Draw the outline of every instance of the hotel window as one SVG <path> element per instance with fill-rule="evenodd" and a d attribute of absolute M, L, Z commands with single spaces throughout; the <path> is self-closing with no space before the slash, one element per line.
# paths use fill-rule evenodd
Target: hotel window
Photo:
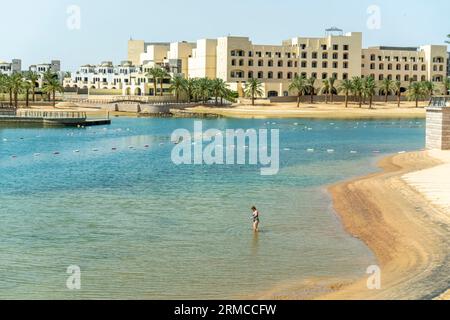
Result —
<path fill-rule="evenodd" d="M 298 66 L 298 61 L 294 61 L 296 62 L 294 64 L 296 69 Z"/>
<path fill-rule="evenodd" d="M 244 61 L 245 60 L 241 59 L 239 61 L 239 66 L 244 66 Z"/>
<path fill-rule="evenodd" d="M 349 49 L 349 45 L 344 45 L 343 48 L 344 51 L 348 51 Z"/>
<path fill-rule="evenodd" d="M 348 60 L 349 56 L 348 53 L 344 53 L 343 55 L 343 59 L 346 60 Z"/>
<path fill-rule="evenodd" d="M 338 67 L 338 62 L 333 62 L 333 68 L 337 69 Z"/>
<path fill-rule="evenodd" d="M 271 72 L 268 72 L 268 79 L 273 79 L 273 72 L 269 71 Z"/>
<path fill-rule="evenodd" d="M 307 73 L 303 72 L 302 74 L 301 72 L 301 78 L 306 79 L 307 77 Z"/>
<path fill-rule="evenodd" d="M 301 64 L 301 68 L 307 68 L 307 62 L 306 61 L 302 61 Z"/>
<path fill-rule="evenodd" d="M 415 57 L 411 57 L 410 60 L 412 62 L 416 62 L 416 58 Z"/>
<path fill-rule="evenodd" d="M 280 67 L 283 67 L 283 61 L 281 60 L 279 60 L 277 64 L 279 68 Z"/>
<path fill-rule="evenodd" d="M 265 53 L 266 57 L 271 58 L 272 57 L 272 53 L 270 52 L 266 52 L 266 55 Z"/>
<path fill-rule="evenodd" d="M 232 66 L 236 66 L 236 60 L 234 59 L 232 59 L 231 64 Z"/>
<path fill-rule="evenodd" d="M 391 59 L 390 56 L 385 56 L 385 61 L 390 62 Z"/>
<path fill-rule="evenodd" d="M 392 70 L 392 64 L 388 64 L 388 70 Z"/>
<path fill-rule="evenodd" d="M 404 80 L 405 81 L 409 81 L 409 75 L 405 75 Z"/>
<path fill-rule="evenodd" d="M 375 61 L 376 59 L 376 57 L 373 53 L 370 58 L 371 61 Z"/>
<path fill-rule="evenodd" d="M 306 49 L 306 44 L 301 44 L 300 47 L 302 50 Z"/>
<path fill-rule="evenodd" d="M 396 79 L 397 81 L 401 81 L 401 76 L 400 75 L 396 75 Z"/>
<path fill-rule="evenodd" d="M 392 80 L 392 75 L 389 74 L 387 77 L 388 80 Z"/>
<path fill-rule="evenodd" d="M 317 68 L 317 63 L 318 62 L 314 61 L 312 63 L 312 68 Z"/>
<path fill-rule="evenodd" d="M 253 51 L 249 51 L 248 53 L 248 57 L 253 57 Z"/>
<path fill-rule="evenodd" d="M 402 61 L 405 62 L 409 61 L 408 60 L 407 57 L 402 57 Z"/>
<path fill-rule="evenodd" d="M 248 62 L 248 66 L 252 67 L 254 64 L 254 62 L 251 58 Z"/>
<path fill-rule="evenodd" d="M 292 79 L 292 72 L 288 72 L 287 77 L 288 79 Z"/>
<path fill-rule="evenodd" d="M 437 66 L 435 64 L 433 67 L 433 71 L 437 72 L 435 71 L 437 71 Z"/>
<path fill-rule="evenodd" d="M 317 79 L 317 73 L 312 73 L 312 78 Z"/>
<path fill-rule="evenodd" d="M 413 77 L 413 81 L 417 81 L 418 79 L 417 75 L 414 75 Z"/>
<path fill-rule="evenodd" d="M 327 45 L 323 45 L 321 46 L 322 50 L 327 50 Z"/>
<path fill-rule="evenodd" d="M 291 53 L 286 53 L 286 56 L 289 60 L 291 57 Z"/>
<path fill-rule="evenodd" d="M 370 64 L 370 69 L 373 70 L 375 69 L 375 64 L 373 63 Z"/>
<path fill-rule="evenodd" d="M 324 52 L 323 54 L 322 52 L 322 59 L 328 59 L 328 53 Z"/>
<path fill-rule="evenodd" d="M 424 62 L 424 58 L 422 56 L 420 59 L 419 57 L 419 62 L 423 62 L 422 63 Z"/>
<path fill-rule="evenodd" d="M 349 74 L 345 73 L 343 75 L 343 80 L 348 80 L 348 75 Z"/>
<path fill-rule="evenodd" d="M 399 64 L 396 65 L 396 70 L 401 70 L 401 65 Z"/>
<path fill-rule="evenodd" d="M 442 71 L 440 72 L 444 71 L 442 64 L 440 67 L 439 65 L 439 71 Z"/>
<path fill-rule="evenodd" d="M 236 51 L 234 50 L 231 51 L 231 56 L 236 56 Z"/>
<path fill-rule="evenodd" d="M 273 60 L 269 60 L 268 62 L 268 66 L 271 67 L 273 67 Z"/>
<path fill-rule="evenodd" d="M 333 50 L 335 51 L 339 50 L 339 46 L 335 44 L 334 46 L 333 44 Z"/>
<path fill-rule="evenodd" d="M 338 58 L 338 53 L 333 53 L 333 56 L 332 56 L 334 60 L 337 60 Z"/>
<path fill-rule="evenodd" d="M 395 62 L 399 62 L 399 57 L 397 56 L 395 56 L 394 59 Z"/>
<path fill-rule="evenodd" d="M 417 71 L 418 70 L 418 66 L 416 65 L 417 64 L 413 65 L 413 71 Z"/>
<path fill-rule="evenodd" d="M 323 62 L 322 63 L 322 68 L 327 68 L 328 67 L 328 63 L 325 61 Z"/>
<path fill-rule="evenodd" d="M 322 73 L 322 79 L 324 80 L 328 78 L 328 74 L 326 73 Z"/>
<path fill-rule="evenodd" d="M 336 79 L 337 81 L 338 78 L 338 74 L 337 73 L 333 73 L 332 78 Z"/>
<path fill-rule="evenodd" d="M 263 67 L 264 65 L 264 61 L 262 60 L 258 60 L 258 65 L 259 67 Z"/>
<path fill-rule="evenodd" d="M 293 65 L 292 61 L 288 61 L 287 64 L 288 67 L 292 67 Z"/>
<path fill-rule="evenodd" d="M 249 79 L 253 79 L 253 71 L 249 71 L 248 73 L 248 77 Z"/>
<path fill-rule="evenodd" d="M 312 59 L 317 59 L 318 57 L 318 53 L 317 52 L 313 52 L 312 55 Z"/>
<path fill-rule="evenodd" d="M 278 79 L 283 79 L 283 72 L 278 72 Z"/>
<path fill-rule="evenodd" d="M 384 70 L 384 64 L 380 63 L 382 64 L 379 64 L 379 70 Z"/>
<path fill-rule="evenodd" d="M 378 61 L 381 61 L 379 62 L 383 61 L 382 56 L 378 56 Z"/>
<path fill-rule="evenodd" d="M 384 77 L 383 74 L 380 74 L 379 77 L 379 81 L 383 81 Z"/>
<path fill-rule="evenodd" d="M 348 62 L 344 62 L 343 64 L 343 68 L 346 69 L 348 69 Z"/>
<path fill-rule="evenodd" d="M 302 52 L 301 54 L 301 58 L 303 59 L 307 59 L 307 53 L 306 52 Z"/>
<path fill-rule="evenodd" d="M 426 71 L 426 65 L 422 65 L 422 68 L 421 66 L 422 71 Z"/>
<path fill-rule="evenodd" d="M 410 68 L 409 64 L 406 64 L 405 67 L 405 71 L 409 71 L 410 69 Z"/>
<path fill-rule="evenodd" d="M 256 55 L 257 57 L 261 58 L 262 56 L 262 52 L 258 51 L 257 50 Z"/>
<path fill-rule="evenodd" d="M 262 79 L 263 77 L 263 72 L 259 71 L 261 72 L 258 72 L 258 79 Z"/>
<path fill-rule="evenodd" d="M 421 77 L 421 81 L 426 81 L 426 77 L 422 75 Z"/>

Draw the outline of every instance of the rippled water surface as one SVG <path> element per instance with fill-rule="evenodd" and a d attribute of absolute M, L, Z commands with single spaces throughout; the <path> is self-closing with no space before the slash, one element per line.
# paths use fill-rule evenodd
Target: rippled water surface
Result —
<path fill-rule="evenodd" d="M 177 166 L 172 163 L 170 136 L 175 128 L 193 129 L 193 119 L 138 119 L 116 118 L 111 126 L 81 129 L 67 128 L 24 128 L 0 127 L 0 298 L 144 298 L 149 299 L 196 298 L 229 298 L 268 290 L 281 282 L 319 277 L 354 277 L 362 275 L 374 259 L 365 245 L 345 234 L 331 207 L 330 199 L 324 187 L 328 184 L 376 170 L 375 162 L 380 155 L 424 148 L 423 120 L 352 121 L 308 120 L 210 120 L 202 122 L 205 128 L 232 129 L 245 128 L 280 128 L 280 149 L 281 170 L 277 176 L 261 176 L 258 166 Z M 66 268 L 71 265 L 79 265 L 82 273 L 82 289 L 70 292 L 66 287 Z M 251 213 L 249 208 L 256 204 L 262 213 L 262 232 L 256 238 L 251 231 Z"/>

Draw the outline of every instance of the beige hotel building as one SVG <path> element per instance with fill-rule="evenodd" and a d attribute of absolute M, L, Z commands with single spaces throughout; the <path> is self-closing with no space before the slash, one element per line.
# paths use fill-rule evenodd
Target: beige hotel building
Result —
<path fill-rule="evenodd" d="M 438 91 L 443 89 L 442 82 L 447 75 L 448 54 L 446 45 L 427 45 L 419 47 L 372 47 L 366 49 L 362 47 L 362 32 L 353 32 L 344 34 L 340 29 L 327 29 L 327 34 L 323 37 L 312 38 L 300 37 L 283 41 L 280 45 L 269 45 L 255 44 L 247 37 L 228 36 L 215 39 L 204 39 L 193 42 L 159 43 L 150 43 L 140 40 L 129 40 L 128 45 L 128 59 L 131 65 L 138 66 L 143 72 L 154 66 L 164 67 L 173 74 L 181 74 L 187 78 L 207 77 L 211 79 L 220 78 L 227 82 L 231 89 L 238 91 L 242 96 L 245 83 L 252 78 L 258 78 L 262 83 L 266 97 L 294 95 L 288 88 L 295 75 L 317 78 L 316 85 L 320 89 L 322 80 L 333 77 L 340 81 L 357 77 L 373 76 L 378 82 L 386 78 L 401 81 L 405 90 L 411 81 L 433 81 Z M 137 92 L 148 95 L 152 87 L 143 74 L 135 84 L 132 78 L 123 89 L 123 93 Z"/>

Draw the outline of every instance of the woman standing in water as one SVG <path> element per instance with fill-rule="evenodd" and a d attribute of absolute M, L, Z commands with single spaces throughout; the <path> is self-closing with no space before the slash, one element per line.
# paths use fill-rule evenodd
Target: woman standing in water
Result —
<path fill-rule="evenodd" d="M 260 216 L 259 212 L 256 207 L 252 207 L 251 210 L 252 210 L 253 220 L 253 228 L 254 232 L 259 232 L 259 228 L 260 220 L 259 216 Z"/>

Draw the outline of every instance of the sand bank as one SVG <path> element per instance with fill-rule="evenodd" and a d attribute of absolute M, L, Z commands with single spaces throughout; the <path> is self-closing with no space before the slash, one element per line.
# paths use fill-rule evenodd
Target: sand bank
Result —
<path fill-rule="evenodd" d="M 365 242 L 377 257 L 381 271 L 382 286 L 380 290 L 367 290 L 367 279 L 363 279 L 338 291 L 321 296 L 320 299 L 432 299 L 444 293 L 450 287 L 450 271 L 449 238 L 450 214 L 437 202 L 431 200 L 436 197 L 433 191 L 430 198 L 414 187 L 414 179 L 421 179 L 433 184 L 435 192 L 439 193 L 443 179 L 435 180 L 435 171 L 438 167 L 443 177 L 450 177 L 450 168 L 444 157 L 435 158 L 431 152 L 416 152 L 385 158 L 378 164 L 384 171 L 363 178 L 335 185 L 330 188 L 336 210 L 341 218 L 345 228 L 351 234 Z"/>

